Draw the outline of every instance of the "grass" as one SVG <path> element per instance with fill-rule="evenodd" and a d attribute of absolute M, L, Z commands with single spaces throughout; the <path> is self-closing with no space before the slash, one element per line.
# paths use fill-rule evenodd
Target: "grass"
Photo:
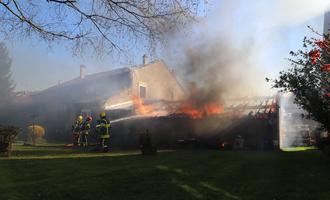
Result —
<path fill-rule="evenodd" d="M 138 151 L 117 151 L 109 153 L 95 153 L 83 152 L 78 149 L 71 149 L 58 146 L 44 147 L 31 147 L 15 146 L 12 158 L 0 158 L 0 200 L 29 199 L 33 200 L 42 199 L 59 199 L 63 200 L 70 199 L 94 199 L 98 200 L 107 199 L 167 199 L 227 199 L 231 200 L 246 199 L 278 200 L 287 199 L 320 199 L 325 200 L 330 198 L 330 163 L 317 151 L 284 152 L 230 151 L 202 150 L 162 152 L 155 156 L 141 156 Z"/>

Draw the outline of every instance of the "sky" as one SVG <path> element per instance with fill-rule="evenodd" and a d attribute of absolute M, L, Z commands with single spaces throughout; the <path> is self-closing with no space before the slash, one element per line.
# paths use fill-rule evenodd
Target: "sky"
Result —
<path fill-rule="evenodd" d="M 309 25 L 321 32 L 323 31 L 323 15 L 329 4 L 329 0 L 239 0 L 209 0 L 204 12 L 201 13 L 202 17 L 200 22 L 191 26 L 190 36 L 184 37 L 178 33 L 170 44 L 178 45 L 178 41 L 183 40 L 187 40 L 187 44 L 200 36 L 214 38 L 220 35 L 226 36 L 236 47 L 248 43 L 251 47 L 251 57 L 255 60 L 256 70 L 260 71 L 262 75 L 257 78 L 261 81 L 266 77 L 276 77 L 279 71 L 288 68 L 289 64 L 286 59 L 288 57 L 291 50 L 296 50 L 302 47 L 302 41 L 304 36 L 314 36 L 306 26 Z M 16 84 L 16 91 L 29 90 L 29 91 L 42 90 L 52 86 L 58 83 L 58 81 L 64 82 L 79 76 L 79 66 L 82 64 L 86 65 L 86 73 L 89 74 L 109 70 L 120 67 L 142 63 L 142 55 L 148 51 L 143 46 L 132 46 L 133 50 L 129 53 L 128 59 L 117 59 L 110 55 L 98 58 L 93 55 L 74 56 L 70 48 L 66 48 L 64 44 L 55 44 L 51 47 L 47 44 L 35 39 L 28 40 L 5 41 L 9 49 L 11 58 L 13 59 L 12 68 L 12 75 L 13 79 Z M 176 64 L 174 58 L 179 59 L 180 55 L 172 56 L 168 54 L 177 54 L 170 48 L 158 52 L 154 57 L 164 59 L 168 64 L 170 68 L 175 68 Z M 271 87 L 263 82 L 265 89 Z"/>

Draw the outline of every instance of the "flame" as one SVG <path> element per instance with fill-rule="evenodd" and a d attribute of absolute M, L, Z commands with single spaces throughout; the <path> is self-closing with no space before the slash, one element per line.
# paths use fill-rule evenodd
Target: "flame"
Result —
<path fill-rule="evenodd" d="M 204 106 L 204 110 L 207 116 L 211 115 L 220 114 L 224 112 L 224 111 L 223 107 L 219 104 L 212 102 L 213 103 L 209 103 L 205 105 Z"/>
<path fill-rule="evenodd" d="M 199 88 L 195 82 L 191 82 L 189 92 L 190 90 L 190 94 L 187 100 L 184 101 L 179 107 L 179 108 L 176 113 L 180 113 L 185 114 L 189 116 L 194 119 L 197 119 L 212 115 L 222 114 L 224 111 L 223 106 L 215 100 L 210 99 L 205 101 L 205 98 L 199 98 L 205 96 L 204 91 Z"/>
<path fill-rule="evenodd" d="M 187 114 L 188 115 L 192 118 L 194 119 L 201 118 L 202 118 L 203 114 L 200 110 L 195 108 L 193 105 L 188 102 L 184 103 L 179 109 L 179 113 Z"/>
<path fill-rule="evenodd" d="M 214 102 L 206 103 L 205 105 L 197 107 L 193 102 L 184 102 L 179 109 L 178 113 L 182 113 L 187 115 L 194 119 L 198 119 L 203 117 L 208 116 L 220 114 L 224 112 L 223 107 L 219 104 Z"/>
<path fill-rule="evenodd" d="M 137 115 L 149 115 L 154 114 L 154 109 L 152 105 L 146 105 L 143 100 L 139 97 L 133 97 L 133 106 L 134 110 Z"/>

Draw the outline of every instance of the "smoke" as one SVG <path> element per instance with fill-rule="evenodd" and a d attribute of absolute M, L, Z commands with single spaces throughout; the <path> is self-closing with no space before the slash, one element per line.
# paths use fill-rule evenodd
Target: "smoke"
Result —
<path fill-rule="evenodd" d="M 277 26 L 278 27 L 291 25 L 295 25 L 303 23 L 308 20 L 314 17 L 316 17 L 323 14 L 330 9 L 330 1 L 328 0 L 312 0 L 314 1 L 306 0 L 289 0 L 291 1 L 284 0 L 280 0 L 271 8 L 273 11 L 271 17 L 272 23 L 273 21 L 272 26 Z"/>
<path fill-rule="evenodd" d="M 203 42 L 187 48 L 184 57 L 184 61 L 181 66 L 181 73 L 186 83 L 194 83 L 193 88 L 189 91 L 195 94 L 193 95 L 201 101 L 223 101 L 224 99 L 231 98 L 249 96 L 257 94 L 257 86 L 253 83 L 258 82 L 257 78 L 260 74 L 253 65 L 250 54 L 251 50 L 251 46 L 247 44 L 242 44 L 239 48 L 230 43 L 230 41 L 224 37 L 222 38 L 218 38 L 214 40 L 210 38 L 205 38 Z"/>
<path fill-rule="evenodd" d="M 237 0 L 233 1 L 210 2 L 213 8 L 205 19 L 202 19 L 191 27 L 190 32 L 180 33 L 176 35 L 170 35 L 169 37 L 173 38 L 168 51 L 167 60 L 170 66 L 175 66 L 181 80 L 186 84 L 185 86 L 192 94 L 193 98 L 197 98 L 197 102 L 214 101 L 222 102 L 226 99 L 271 95 L 276 93 L 265 81 L 265 77 L 272 77 L 287 64 L 282 61 L 288 56 L 288 52 L 292 50 L 282 35 L 284 27 L 295 27 L 315 17 L 323 14 L 324 10 L 328 9 L 330 3 L 323 0 L 317 0 L 312 2 L 307 0 L 277 1 L 246 1 Z M 277 46 L 282 43 L 281 47 Z"/>
<path fill-rule="evenodd" d="M 278 91 L 271 89 L 270 85 L 265 81 L 265 77 L 273 77 L 288 64 L 284 61 L 291 51 L 298 46 L 308 30 L 306 25 L 310 25 L 308 21 L 323 15 L 323 12 L 329 8 L 328 3 L 323 0 L 308 1 L 306 0 L 252 1 L 235 0 L 229 1 L 213 2 L 214 9 L 207 14 L 206 18 L 199 21 L 191 27 L 190 31 L 168 36 L 172 39 L 167 52 L 167 62 L 170 66 L 174 66 L 176 71 L 189 94 L 189 98 L 198 109 L 211 102 L 217 102 L 225 106 L 230 105 L 232 99 L 242 99 L 246 97 L 274 95 Z M 295 143 L 301 146 L 301 141 L 296 142 L 299 132 L 286 139 L 284 145 L 291 146 Z M 289 128 L 292 124 L 299 123 L 302 116 L 298 115 L 287 123 L 282 125 Z M 211 125 L 217 125 L 209 122 L 202 126 L 202 130 L 211 129 L 210 133 L 214 130 Z M 323 17 L 319 20 L 323 22 Z"/>
<path fill-rule="evenodd" d="M 291 93 L 288 93 L 281 95 L 280 103 L 279 116 L 279 120 L 280 142 L 280 147 L 283 148 L 309 145 L 308 143 L 309 138 L 312 137 L 315 132 L 319 126 L 315 121 L 310 120 L 306 119 L 306 112 L 298 107 L 294 102 L 294 95 Z"/>
<path fill-rule="evenodd" d="M 266 74 L 256 58 L 255 51 L 254 40 L 248 40 L 238 43 L 231 35 L 221 34 L 218 36 L 213 36 L 203 31 L 195 35 L 193 39 L 189 40 L 179 48 L 175 49 L 180 52 L 180 58 L 176 58 L 175 66 L 180 78 L 188 92 L 190 99 L 194 99 L 195 103 L 199 107 L 212 102 L 217 102 L 223 105 L 229 99 L 257 96 L 269 94 L 269 89 L 265 82 Z"/>
<path fill-rule="evenodd" d="M 296 142 L 296 145 L 302 145 L 300 141 L 296 139 L 299 137 L 300 130 L 295 127 L 291 126 L 294 124 L 298 126 L 302 124 L 302 118 L 300 114 L 299 113 L 303 114 L 302 113 L 302 111 L 298 109 L 296 105 L 293 104 L 293 98 L 292 94 L 284 94 L 280 100 L 279 120 L 280 142 L 280 147 L 292 147 Z"/>

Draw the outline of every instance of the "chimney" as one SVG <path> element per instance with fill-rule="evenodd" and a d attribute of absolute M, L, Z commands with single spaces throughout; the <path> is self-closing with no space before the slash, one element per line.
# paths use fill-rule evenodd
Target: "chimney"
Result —
<path fill-rule="evenodd" d="M 85 75 L 85 69 L 86 69 L 85 65 L 80 65 L 80 79 L 84 79 Z"/>
<path fill-rule="evenodd" d="M 176 70 L 172 69 L 170 70 L 173 75 L 175 75 L 175 71 Z"/>
<path fill-rule="evenodd" d="M 329 34 L 330 26 L 330 11 L 326 11 L 324 14 L 324 29 L 323 33 L 326 35 Z"/>
<path fill-rule="evenodd" d="M 146 65 L 148 62 L 148 58 L 146 54 L 144 54 L 143 57 L 143 65 Z"/>

